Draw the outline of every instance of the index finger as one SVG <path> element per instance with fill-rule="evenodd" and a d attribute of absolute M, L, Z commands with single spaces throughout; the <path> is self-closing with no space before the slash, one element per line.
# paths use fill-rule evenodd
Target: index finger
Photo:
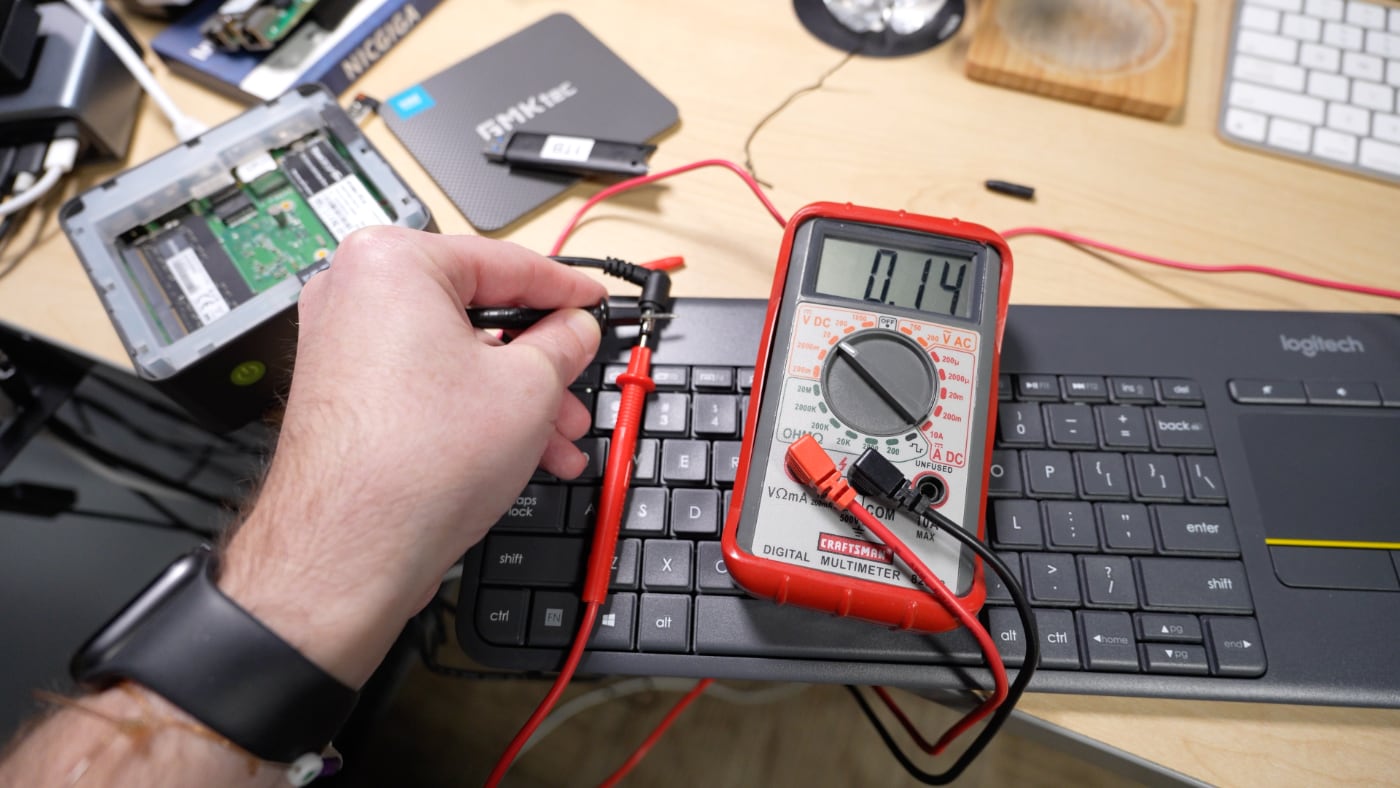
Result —
<path fill-rule="evenodd" d="M 495 305 L 517 305 L 541 309 L 590 306 L 607 297 L 606 287 L 579 271 L 512 243 L 471 236 L 455 236 L 428 234 L 421 239 L 420 247 L 433 264 L 445 275 L 464 304 Z"/>

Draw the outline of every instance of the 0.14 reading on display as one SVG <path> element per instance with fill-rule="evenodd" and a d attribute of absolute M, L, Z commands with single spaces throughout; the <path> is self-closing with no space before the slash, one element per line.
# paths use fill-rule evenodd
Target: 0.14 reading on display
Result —
<path fill-rule="evenodd" d="M 960 318 L 971 318 L 973 285 L 977 278 L 972 259 L 910 249 L 828 237 L 823 241 L 815 288 L 817 294 L 870 302 Z"/>

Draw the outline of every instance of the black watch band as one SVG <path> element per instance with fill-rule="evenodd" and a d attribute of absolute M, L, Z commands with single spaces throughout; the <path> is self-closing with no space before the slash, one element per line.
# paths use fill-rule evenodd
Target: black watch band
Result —
<path fill-rule="evenodd" d="M 289 764 L 308 752 L 320 754 L 351 713 L 359 693 L 330 676 L 216 588 L 217 558 L 205 545 L 173 563 L 78 651 L 69 668 L 74 679 L 87 689 L 103 689 L 123 680 L 132 680 L 157 693 L 239 747 L 263 760 Z"/>

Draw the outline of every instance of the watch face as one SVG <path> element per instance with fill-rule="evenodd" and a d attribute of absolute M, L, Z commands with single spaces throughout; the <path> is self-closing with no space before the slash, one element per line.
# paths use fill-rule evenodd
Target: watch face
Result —
<path fill-rule="evenodd" d="M 115 616 L 77 651 L 70 666 L 72 675 L 80 682 L 84 681 L 92 671 L 99 669 L 106 662 L 111 651 L 120 646 L 127 637 L 152 612 L 190 583 L 195 581 L 203 574 L 212 554 L 208 546 L 201 546 L 193 552 L 178 559 L 142 590 Z"/>

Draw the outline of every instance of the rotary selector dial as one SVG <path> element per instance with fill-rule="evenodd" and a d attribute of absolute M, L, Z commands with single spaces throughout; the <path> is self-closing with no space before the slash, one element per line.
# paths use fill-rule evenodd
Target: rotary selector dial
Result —
<path fill-rule="evenodd" d="M 938 377 L 929 353 L 908 337 L 893 331 L 874 329 L 850 334 L 834 343 L 822 373 L 824 396 L 833 414 L 851 428 L 868 435 L 885 436 L 905 432 L 922 423 L 933 408 L 938 394 Z"/>

